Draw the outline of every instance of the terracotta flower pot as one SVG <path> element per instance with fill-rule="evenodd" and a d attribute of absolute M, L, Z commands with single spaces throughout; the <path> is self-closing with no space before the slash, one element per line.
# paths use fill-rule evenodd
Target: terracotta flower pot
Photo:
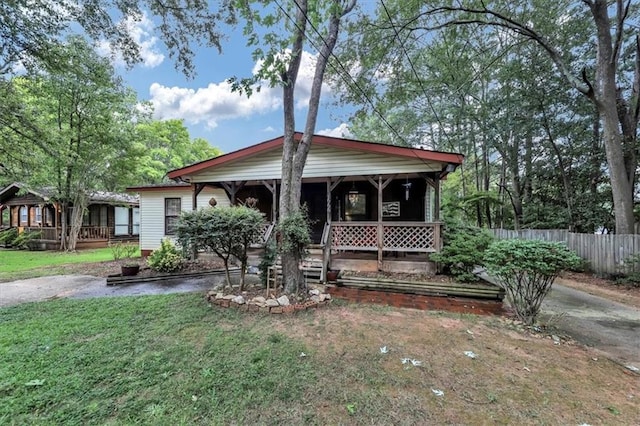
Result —
<path fill-rule="evenodd" d="M 327 281 L 333 282 L 337 281 L 339 273 L 339 271 L 335 270 L 331 270 L 327 271 Z"/>

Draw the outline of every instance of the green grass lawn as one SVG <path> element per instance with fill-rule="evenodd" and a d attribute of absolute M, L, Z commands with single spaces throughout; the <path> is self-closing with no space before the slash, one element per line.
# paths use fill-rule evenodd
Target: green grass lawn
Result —
<path fill-rule="evenodd" d="M 44 251 L 6 250 L 0 251 L 0 273 L 9 273 L 18 272 L 52 266 L 76 263 L 86 263 L 99 262 L 113 260 L 113 254 L 110 248 L 80 250 L 76 252 Z"/>
<path fill-rule="evenodd" d="M 258 333 L 249 327 L 230 327 L 229 323 L 238 321 L 238 313 L 232 310 L 219 311 L 208 308 L 199 295 L 124 298 L 32 304 L 0 311 L 0 424 L 168 424 L 227 424 L 232 421 L 258 424 L 264 409 L 275 422 L 279 418 L 286 420 L 291 414 L 288 407 L 290 401 L 298 400 L 313 386 L 315 374 L 312 364 L 299 356 L 304 347 L 279 333 Z"/>
<path fill-rule="evenodd" d="M 0 424 L 77 425 L 99 424 L 201 425 L 238 424 L 257 425 L 394 424 L 635 424 L 640 417 L 638 378 L 625 372 L 623 367 L 574 345 L 555 345 L 553 341 L 510 327 L 498 318 L 446 314 L 388 308 L 339 305 L 291 316 L 250 314 L 230 309 L 210 308 L 200 294 L 173 295 L 76 300 L 62 299 L 0 309 Z M 420 366 L 400 362 L 402 358 L 420 360 Z M 462 354 L 468 349 L 478 354 L 477 360 Z M 387 344 L 390 352 L 384 355 L 379 348 Z"/>

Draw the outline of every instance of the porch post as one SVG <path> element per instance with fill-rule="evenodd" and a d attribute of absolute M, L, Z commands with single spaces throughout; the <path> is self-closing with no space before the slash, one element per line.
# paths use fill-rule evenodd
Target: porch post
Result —
<path fill-rule="evenodd" d="M 264 186 L 272 193 L 272 207 L 271 211 L 272 217 L 272 222 L 276 223 L 277 207 L 277 182 L 275 179 L 271 182 L 264 180 L 261 181 Z"/>
<path fill-rule="evenodd" d="M 325 227 L 328 227 L 327 232 L 328 230 L 329 234 L 327 238 L 323 247 L 323 260 L 320 280 L 322 282 L 326 282 L 327 273 L 330 268 L 330 262 L 331 244 L 331 239 L 330 230 L 332 219 L 332 210 L 331 206 L 332 190 L 332 184 L 330 176 L 326 182 L 326 222 Z"/>
<path fill-rule="evenodd" d="M 433 219 L 435 222 L 440 221 L 440 180 L 437 176 L 434 180 L 434 208 Z"/>
<path fill-rule="evenodd" d="M 197 210 L 197 198 L 200 193 L 204 188 L 206 184 L 200 183 L 196 183 L 192 184 L 192 209 L 193 211 Z"/>
<path fill-rule="evenodd" d="M 381 271 L 383 266 L 383 245 L 384 241 L 383 234 L 382 211 L 383 201 L 383 189 L 382 176 L 378 176 L 377 188 L 378 190 L 378 230 L 377 234 L 378 240 L 377 242 L 378 246 L 378 270 Z"/>
<path fill-rule="evenodd" d="M 277 202 L 278 204 L 277 195 L 277 180 L 273 178 L 272 187 L 273 185 L 272 198 L 272 222 L 275 224 L 277 221 L 277 206 L 278 208 Z"/>

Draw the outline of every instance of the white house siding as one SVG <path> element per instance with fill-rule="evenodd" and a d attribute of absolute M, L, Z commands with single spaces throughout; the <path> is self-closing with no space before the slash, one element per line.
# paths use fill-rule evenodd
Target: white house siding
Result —
<path fill-rule="evenodd" d="M 441 171 L 442 163 L 412 158 L 378 154 L 353 150 L 338 149 L 330 147 L 312 145 L 304 170 L 303 178 L 314 178 L 332 176 L 355 176 L 379 174 L 390 174 Z M 206 170 L 191 176 L 193 182 L 211 182 L 280 179 L 282 153 L 281 148 L 270 152 L 263 153 L 228 164 Z"/>
<path fill-rule="evenodd" d="M 140 246 L 141 250 L 153 250 L 159 247 L 162 239 L 165 238 L 165 198 L 181 198 L 181 211 L 192 211 L 192 191 L 190 187 L 183 187 L 181 188 L 168 188 L 163 190 L 145 191 L 140 191 Z M 213 196 L 217 202 L 217 206 L 229 206 L 230 202 L 224 190 L 211 188 L 205 188 L 198 196 L 197 202 L 198 208 L 209 206 L 209 201 Z"/>

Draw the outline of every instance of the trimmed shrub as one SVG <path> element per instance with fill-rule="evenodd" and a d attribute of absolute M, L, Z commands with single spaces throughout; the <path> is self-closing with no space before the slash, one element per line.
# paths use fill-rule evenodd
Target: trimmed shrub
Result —
<path fill-rule="evenodd" d="M 482 265 L 484 252 L 493 240 L 493 236 L 489 234 L 486 230 L 476 227 L 457 224 L 447 224 L 443 233 L 444 243 L 443 249 L 438 253 L 430 254 L 430 259 L 441 264 L 444 268 L 444 272 L 453 276 L 457 280 L 461 282 L 472 282 L 480 279 L 472 272 L 477 266 Z"/>
<path fill-rule="evenodd" d="M 147 260 L 149 267 L 155 271 L 162 272 L 174 272 L 182 269 L 184 263 L 184 259 L 181 253 L 169 239 L 162 239 L 160 248 L 153 251 Z"/>
<path fill-rule="evenodd" d="M 187 251 L 202 250 L 212 252 L 222 259 L 225 267 L 227 284 L 231 288 L 230 269 L 230 262 L 234 256 L 241 262 L 240 279 L 240 290 L 244 290 L 244 283 L 245 273 L 248 261 L 248 249 L 252 243 L 260 242 L 264 221 L 263 215 L 257 210 L 244 206 L 231 206 L 227 207 L 210 207 L 188 212 L 183 212 L 176 225 L 176 235 L 178 243 Z"/>
<path fill-rule="evenodd" d="M 562 270 L 578 267 L 583 262 L 574 252 L 570 250 L 562 243 L 533 240 L 514 240 L 499 240 L 491 244 L 484 254 L 484 264 L 489 274 L 495 277 L 505 290 L 507 297 L 517 316 L 523 323 L 530 326 L 534 324 L 540 309 L 541 303 L 549 292 L 554 280 Z"/>

